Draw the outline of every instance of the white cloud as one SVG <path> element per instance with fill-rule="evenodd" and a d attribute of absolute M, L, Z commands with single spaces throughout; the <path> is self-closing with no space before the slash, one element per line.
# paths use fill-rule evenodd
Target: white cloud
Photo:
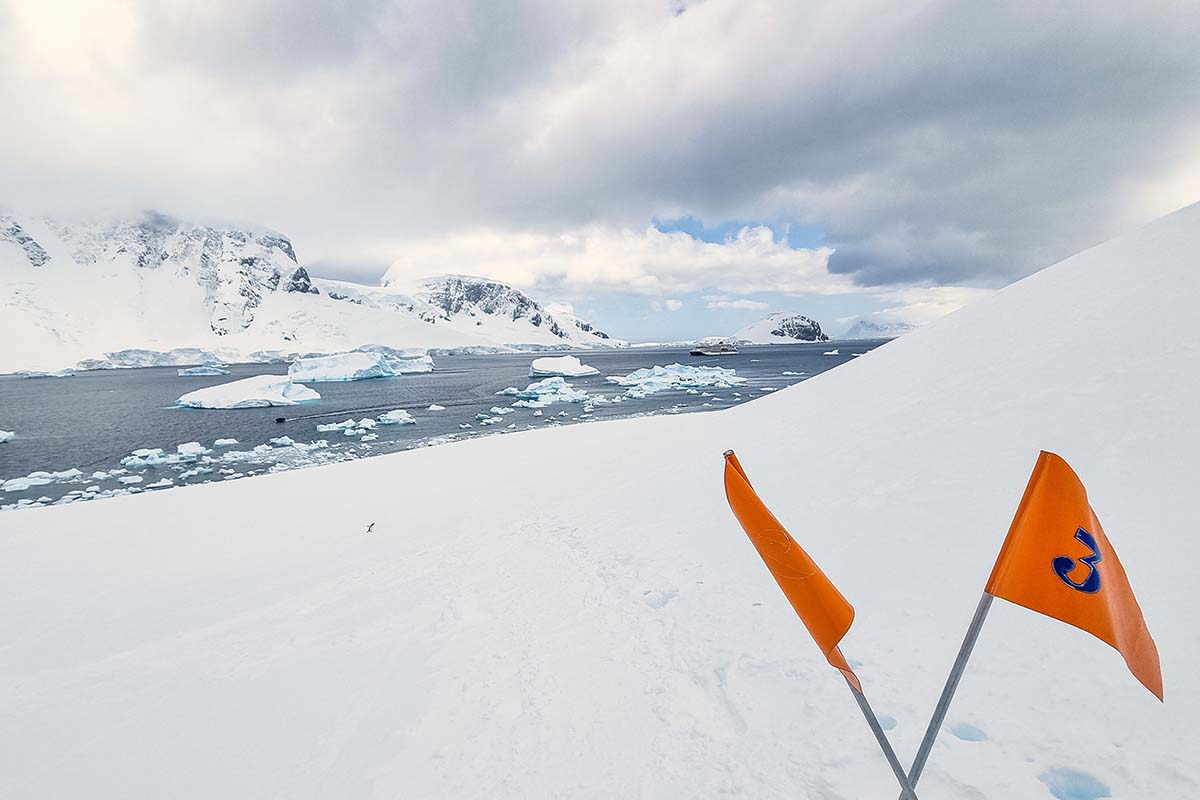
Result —
<path fill-rule="evenodd" d="M 651 311 L 658 312 L 664 311 L 671 312 L 675 312 L 680 310 L 684 307 L 684 303 L 677 299 L 667 299 L 662 301 L 654 300 L 650 302 Z"/>
<path fill-rule="evenodd" d="M 488 229 L 505 245 L 567 231 L 622 251 L 620 231 L 639 239 L 646 220 L 691 214 L 716 223 L 730 219 L 792 220 L 819 225 L 837 248 L 830 267 L 863 283 L 1005 283 L 1161 211 L 1195 199 L 1200 18 L 1188 4 L 1154 3 L 1132 15 L 1123 3 L 1089 4 L 1086 15 L 1065 4 L 967 4 L 938 0 L 911 5 L 865 0 L 853 3 L 719 0 L 687 5 L 629 0 L 585 4 L 535 0 L 501 4 L 440 0 L 368 0 L 345 4 L 289 0 L 0 0 L 0 107 L 19 110 L 0 124 L 0 201 L 24 209 L 155 207 L 178 215 L 247 219 L 292 235 L 303 260 L 336 260 L 390 249 L 402 238 L 469 239 Z M 648 295 L 672 290 L 673 271 L 643 265 L 630 270 Z M 766 260 L 758 253 L 750 262 L 720 265 L 754 285 L 748 275 Z M 620 278 L 620 269 L 605 269 L 596 286 Z M 643 255 L 655 248 L 637 241 L 625 246 Z M 767 278 L 789 273 L 767 263 Z"/>
<path fill-rule="evenodd" d="M 717 291 L 739 294 L 771 291 L 810 294 L 832 294 L 859 291 L 848 276 L 832 275 L 826 269 L 830 248 L 794 249 L 765 227 L 748 227 L 722 243 L 703 242 L 681 232 L 665 233 L 651 226 L 642 230 L 597 226 L 553 234 L 533 232 L 480 231 L 398 243 L 399 259 L 391 266 L 384 281 L 401 287 L 420 277 L 443 272 L 464 272 L 506 281 L 527 288 L 537 287 L 570 293 L 625 292 L 657 297 L 703 291 Z"/>
<path fill-rule="evenodd" d="M 709 296 L 704 298 L 706 308 L 712 310 L 764 310 L 770 307 L 768 303 L 761 301 L 756 301 L 744 298 L 731 298 L 719 296 Z"/>

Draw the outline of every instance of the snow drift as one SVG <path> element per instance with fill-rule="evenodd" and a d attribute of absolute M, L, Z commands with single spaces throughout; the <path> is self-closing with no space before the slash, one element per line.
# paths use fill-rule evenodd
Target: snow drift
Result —
<path fill-rule="evenodd" d="M 730 514 L 721 491 L 722 450 L 735 447 L 761 495 L 857 609 L 845 649 L 904 761 L 914 752 L 1039 449 L 1059 451 L 1079 473 L 1133 584 L 1162 656 L 1167 702 L 1161 706 L 1129 675 L 1119 655 L 1083 632 L 1004 603 L 996 603 L 922 781 L 921 796 L 1009 800 L 1089 788 L 1092 797 L 1179 798 L 1200 796 L 1200 641 L 1195 632 L 1195 565 L 1200 559 L 1189 498 L 1200 469 L 1200 427 L 1194 423 L 1200 331 L 1194 324 L 1200 205 L 1066 261 L 828 373 L 723 413 L 637 419 L 500 436 L 311 470 L 0 516 L 0 796 L 711 797 L 855 799 L 898 796 L 890 773 L 838 674 L 827 665 Z M 1155 319 L 1113 338 L 1112 319 Z"/>

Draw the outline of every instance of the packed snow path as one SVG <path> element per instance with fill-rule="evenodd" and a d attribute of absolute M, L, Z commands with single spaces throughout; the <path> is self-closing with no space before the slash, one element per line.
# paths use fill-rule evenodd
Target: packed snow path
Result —
<path fill-rule="evenodd" d="M 0 516 L 0 797 L 711 797 L 852 799 L 897 796 L 891 777 L 838 674 L 827 666 L 724 505 L 721 451 L 735 447 L 762 495 L 858 609 L 844 647 L 903 759 L 911 759 L 1039 449 L 1057 450 L 1077 469 L 1124 563 L 1162 655 L 1167 703 L 1153 701 L 1111 649 L 1080 631 L 997 602 L 921 783 L 922 798 L 1049 798 L 1065 785 L 1132 799 L 1200 797 L 1200 641 L 1195 634 L 1195 565 L 1200 559 L 1189 498 L 1200 467 L 1200 428 L 1194 422 L 1200 335 L 1191 317 L 1200 286 L 1200 207 L 1192 207 L 1130 237 L 1094 249 L 825 375 L 723 414 L 641 419 L 491 438 L 300 472 Z M 1112 335 L 1114 318 L 1154 321 Z"/>

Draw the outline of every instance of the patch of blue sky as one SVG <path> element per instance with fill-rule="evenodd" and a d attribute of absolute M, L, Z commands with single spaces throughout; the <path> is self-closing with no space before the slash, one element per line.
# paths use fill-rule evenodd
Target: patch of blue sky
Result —
<path fill-rule="evenodd" d="M 778 240 L 785 242 L 794 249 L 811 248 L 823 245 L 825 237 L 824 231 L 820 226 L 803 224 L 784 220 L 727 220 L 707 226 L 700 218 L 691 215 L 667 220 L 657 219 L 653 220 L 654 227 L 663 232 L 683 232 L 698 240 L 713 243 L 720 243 L 736 238 L 739 232 L 746 227 L 764 226 L 770 229 Z"/>

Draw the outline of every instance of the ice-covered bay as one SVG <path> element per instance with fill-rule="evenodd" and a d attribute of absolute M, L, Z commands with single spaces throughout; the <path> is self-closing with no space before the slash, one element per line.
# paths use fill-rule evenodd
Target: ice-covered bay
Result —
<path fill-rule="evenodd" d="M 120 461 L 136 451 L 162 449 L 166 459 L 137 466 L 148 480 L 123 487 L 141 492 L 168 476 L 176 487 L 337 460 L 346 460 L 471 437 L 639 415 L 711 410 L 722 404 L 704 406 L 699 395 L 675 390 L 633 401 L 625 397 L 626 388 L 605 381 L 605 375 L 626 375 L 646 367 L 683 362 L 732 368 L 749 382 L 744 396 L 727 398 L 730 405 L 797 380 L 784 372 L 818 372 L 841 362 L 821 357 L 816 346 L 751 349 L 731 360 L 691 359 L 684 350 L 638 350 L 587 353 L 602 374 L 530 381 L 528 355 L 439 356 L 437 371 L 386 379 L 314 383 L 321 399 L 294 406 L 191 411 L 173 407 L 177 397 L 203 389 L 226 402 L 246 398 L 219 387 L 267 372 L 281 372 L 278 365 L 230 365 L 228 375 L 178 376 L 175 367 L 83 372 L 69 381 L 26 381 L 0 376 L 0 429 L 17 429 L 22 434 L 0 446 L 0 482 L 15 480 L 14 487 L 25 484 L 30 472 L 54 473 L 85 465 L 84 475 L 125 467 Z M 109 497 L 115 476 L 88 493 L 89 483 L 58 481 L 0 493 L 0 508 Z M 199 472 L 175 459 L 177 445 L 196 441 L 210 448 L 225 440 L 236 440 L 240 452 L 268 445 L 251 460 Z M 283 435 L 297 442 L 328 440 L 329 448 L 308 460 L 283 456 L 270 442 Z M 527 399 L 497 393 L 511 386 L 519 394 L 535 383 L 551 388 L 570 383 L 571 390 L 554 396 L 579 399 L 549 408 L 549 395 L 532 393 Z M 384 424 L 370 430 L 357 424 L 363 419 L 382 424 L 384 414 L 404 409 L 416 424 Z M 391 360 L 420 357 L 402 350 L 378 354 Z M 278 375 L 271 379 L 285 387 L 288 376 Z M 346 362 L 337 363 L 338 374 L 345 374 Z M 377 353 L 361 353 L 374 364 Z"/>

